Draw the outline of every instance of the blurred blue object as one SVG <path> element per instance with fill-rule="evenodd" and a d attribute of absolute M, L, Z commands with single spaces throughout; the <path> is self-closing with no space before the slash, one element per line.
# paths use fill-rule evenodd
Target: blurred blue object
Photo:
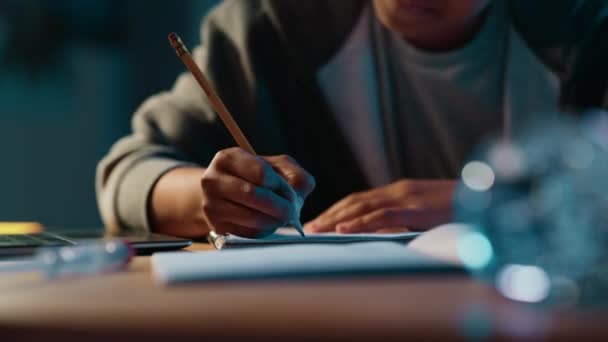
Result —
<path fill-rule="evenodd" d="M 52 247 L 40 248 L 34 257 L 30 259 L 21 259 L 14 261 L 4 261 L 0 263 L 0 274 L 35 271 L 41 272 L 49 279 L 54 279 L 67 277 L 88 276 L 100 274 L 120 270 L 126 267 L 135 254 L 132 248 L 127 242 L 119 240 L 107 240 L 109 241 L 83 243 L 76 246 Z"/>
<path fill-rule="evenodd" d="M 459 241 L 459 254 L 463 262 L 479 276 L 492 282 L 503 295 L 517 301 L 565 306 L 578 305 L 590 306 L 608 303 L 608 116 L 606 112 L 597 111 L 585 115 L 585 119 L 578 121 L 571 117 L 564 117 L 534 121 L 510 140 L 497 139 L 483 145 L 463 169 L 460 183 L 455 196 L 456 221 L 474 224 L 478 230 Z"/>

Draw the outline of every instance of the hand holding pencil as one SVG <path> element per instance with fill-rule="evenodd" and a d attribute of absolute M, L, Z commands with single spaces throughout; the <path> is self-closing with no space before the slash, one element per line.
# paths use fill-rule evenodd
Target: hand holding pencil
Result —
<path fill-rule="evenodd" d="M 177 54 L 189 70 L 208 98 L 209 102 L 233 137 L 240 148 L 231 148 L 218 152 L 205 171 L 201 180 L 203 195 L 202 211 L 209 226 L 218 233 L 229 233 L 249 237 L 260 237 L 270 233 L 282 226 L 291 225 L 304 235 L 299 217 L 301 208 L 305 199 L 315 187 L 314 178 L 299 165 L 294 159 L 287 156 L 262 157 L 258 156 L 238 125 L 203 73 L 194 61 L 182 41 L 175 33 L 170 33 L 169 40 Z"/>

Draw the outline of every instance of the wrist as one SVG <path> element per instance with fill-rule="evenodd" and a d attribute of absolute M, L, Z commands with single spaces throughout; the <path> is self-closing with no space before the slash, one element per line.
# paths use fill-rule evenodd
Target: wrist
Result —
<path fill-rule="evenodd" d="M 204 236 L 208 232 L 208 228 L 203 216 L 201 208 L 202 198 L 202 193 L 200 181 L 206 169 L 201 167 L 181 167 L 172 170 L 163 175 L 156 183 L 152 191 L 148 206 L 148 211 L 152 230 L 159 233 L 191 238 Z"/>

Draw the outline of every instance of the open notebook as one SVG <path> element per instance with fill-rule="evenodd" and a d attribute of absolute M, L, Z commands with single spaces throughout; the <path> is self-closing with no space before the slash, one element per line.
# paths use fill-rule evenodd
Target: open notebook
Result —
<path fill-rule="evenodd" d="M 332 233 L 308 234 L 304 237 L 300 236 L 296 230 L 292 228 L 281 228 L 274 233 L 266 237 L 257 239 L 245 238 L 229 234 L 225 235 L 213 234 L 209 234 L 209 240 L 218 250 L 232 248 L 252 247 L 273 245 L 294 244 L 352 243 L 359 242 L 397 242 L 406 243 L 412 240 L 422 233 L 412 232 L 393 234 L 338 234 Z"/>
<path fill-rule="evenodd" d="M 182 252 L 172 253 L 157 253 L 152 256 L 151 263 L 153 276 L 158 283 L 166 285 L 204 281 L 223 281 L 253 279 L 289 279 L 307 277 L 319 278 L 332 277 L 406 274 L 463 272 L 463 268 L 457 265 L 440 261 L 417 252 L 396 242 L 363 242 L 352 244 L 298 244 L 271 246 L 263 248 L 248 248 L 223 251 L 186 253 Z"/>

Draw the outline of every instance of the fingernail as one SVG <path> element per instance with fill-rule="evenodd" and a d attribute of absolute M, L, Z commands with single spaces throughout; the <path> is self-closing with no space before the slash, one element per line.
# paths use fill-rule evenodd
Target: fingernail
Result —
<path fill-rule="evenodd" d="M 338 224 L 336 227 L 336 231 L 339 233 L 348 233 L 350 230 L 350 226 L 346 224 Z"/>

